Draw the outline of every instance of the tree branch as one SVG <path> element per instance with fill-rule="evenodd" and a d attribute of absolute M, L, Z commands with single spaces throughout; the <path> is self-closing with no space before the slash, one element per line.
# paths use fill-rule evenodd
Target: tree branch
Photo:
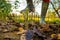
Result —
<path fill-rule="evenodd" d="M 53 5 L 52 6 L 56 13 L 59 17 L 60 19 L 60 16 L 58 12 L 58 10 L 56 10 L 52 2 L 49 2 Z"/>

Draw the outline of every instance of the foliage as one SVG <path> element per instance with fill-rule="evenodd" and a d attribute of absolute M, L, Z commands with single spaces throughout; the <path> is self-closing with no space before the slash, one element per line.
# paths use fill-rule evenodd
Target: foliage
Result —
<path fill-rule="evenodd" d="M 0 0 L 0 17 L 5 17 L 9 14 L 7 13 L 10 13 L 11 9 L 11 4 L 9 3 L 5 0 Z"/>

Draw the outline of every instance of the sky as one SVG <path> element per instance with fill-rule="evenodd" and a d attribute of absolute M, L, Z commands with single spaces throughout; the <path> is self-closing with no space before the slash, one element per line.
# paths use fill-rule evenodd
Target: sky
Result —
<path fill-rule="evenodd" d="M 19 4 L 17 5 L 17 9 L 13 8 L 15 7 L 14 2 L 15 4 L 15 0 L 9 0 L 12 5 L 12 13 L 14 13 L 21 14 L 19 12 L 24 9 L 25 9 L 27 5 L 26 0 L 22 0 L 24 1 L 21 0 L 17 0 L 20 2 L 16 4 Z M 42 2 L 41 2 L 38 4 L 33 5 L 35 6 L 35 13 L 36 11 L 39 16 L 41 13 Z M 49 7 L 53 8 L 52 7 L 51 4 Z"/>

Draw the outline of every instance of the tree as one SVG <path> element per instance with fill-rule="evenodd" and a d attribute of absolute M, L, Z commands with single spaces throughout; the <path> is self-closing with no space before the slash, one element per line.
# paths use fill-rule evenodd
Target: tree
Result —
<path fill-rule="evenodd" d="M 33 4 L 33 0 L 26 0 L 28 5 L 27 5 L 29 9 L 29 12 L 34 12 L 35 10 L 35 8 Z"/>
<path fill-rule="evenodd" d="M 41 18 L 40 23 L 45 24 L 45 18 L 47 11 L 49 4 L 50 0 L 43 0 L 42 5 L 41 14 Z"/>
<path fill-rule="evenodd" d="M 25 25 L 27 30 L 28 28 L 28 13 L 32 12 L 32 14 L 35 10 L 35 8 L 33 4 L 33 0 L 26 0 L 27 2 L 27 6 L 25 10 L 24 16 L 25 20 Z M 24 11 L 24 10 L 23 9 L 23 11 Z"/>

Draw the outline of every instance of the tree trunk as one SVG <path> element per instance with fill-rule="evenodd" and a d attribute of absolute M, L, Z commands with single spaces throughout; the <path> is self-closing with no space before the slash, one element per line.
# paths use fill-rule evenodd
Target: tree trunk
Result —
<path fill-rule="evenodd" d="M 49 2 L 43 2 L 42 5 L 41 17 L 40 23 L 44 23 L 43 24 L 45 23 L 45 18 L 47 11 L 49 4 Z"/>
<path fill-rule="evenodd" d="M 33 0 L 26 0 L 28 5 L 27 6 L 29 10 L 29 12 L 34 12 L 35 10 L 33 3 Z"/>

